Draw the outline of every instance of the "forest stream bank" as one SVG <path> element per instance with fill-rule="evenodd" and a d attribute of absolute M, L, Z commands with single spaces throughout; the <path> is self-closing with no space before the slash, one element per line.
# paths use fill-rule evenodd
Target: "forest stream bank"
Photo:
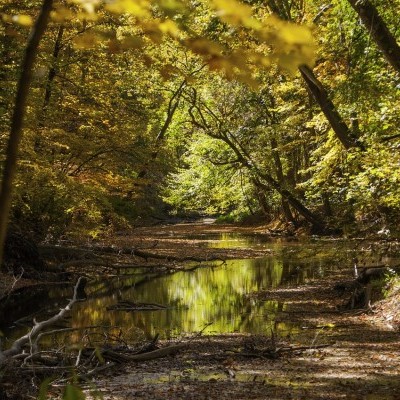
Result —
<path fill-rule="evenodd" d="M 99 242 L 52 247 L 44 246 L 41 251 L 50 265 L 63 265 L 63 269 L 74 276 L 85 275 L 90 280 L 99 275 L 112 282 L 121 280 L 116 276 L 130 268 L 145 267 L 163 276 L 177 276 L 178 282 L 196 281 L 193 287 L 199 289 L 202 267 L 214 276 L 225 271 L 231 278 L 233 287 L 241 284 L 233 272 L 240 268 L 226 260 L 268 260 L 272 257 L 284 254 L 286 261 L 256 265 L 255 276 L 268 268 L 272 271 L 256 289 L 249 275 L 243 275 L 244 288 L 236 298 L 216 281 L 212 285 L 207 281 L 210 293 L 221 293 L 208 305 L 213 314 L 205 316 L 203 329 L 189 322 L 195 318 L 185 308 L 194 308 L 187 298 L 188 294 L 181 294 L 185 307 L 178 306 L 180 319 L 187 314 L 187 321 L 174 330 L 175 314 L 166 313 L 166 324 L 171 323 L 171 334 L 165 327 L 161 328 L 162 315 L 155 312 L 137 318 L 134 310 L 123 312 L 125 320 L 131 318 L 131 329 L 124 327 L 112 345 L 125 345 L 142 329 L 142 344 L 150 342 L 155 333 L 161 334 L 153 349 L 171 347 L 170 354 L 152 359 L 132 361 L 115 354 L 112 361 L 103 353 L 107 368 L 79 382 L 87 398 L 122 399 L 275 399 L 400 399 L 399 315 L 396 296 L 373 303 L 369 309 L 347 307 L 354 288 L 350 283 L 354 281 L 353 260 L 358 257 L 360 265 L 369 265 L 382 259 L 377 253 L 385 251 L 385 262 L 396 264 L 398 259 L 398 243 L 388 249 L 386 245 L 357 240 L 349 244 L 337 239 L 282 237 L 264 227 L 243 227 L 223 224 L 184 224 L 137 228 L 133 232 L 119 235 L 104 243 Z M 19 384 L 17 388 L 10 370 L 5 371 L 1 387 L 3 399 L 35 398 L 38 385 L 46 377 L 55 374 L 38 367 L 29 369 L 26 364 L 18 374 Z M 92 284 L 88 289 L 88 300 L 78 304 L 82 314 L 87 307 L 92 314 L 101 313 L 99 303 L 92 309 L 90 303 L 104 287 Z M 49 398 L 60 396 L 67 381 L 57 377 L 48 388 Z M 127 299 L 128 280 L 116 290 L 120 295 L 112 298 L 116 305 Z M 228 303 L 240 302 L 239 313 L 235 316 L 224 300 Z M 14 287 L 38 283 L 15 279 Z M 82 342 L 88 348 L 91 337 L 87 331 Z M 151 329 L 146 326 L 152 317 L 147 315 L 155 315 L 159 325 L 152 322 Z M 137 297 L 142 281 L 134 282 Z M 195 303 L 202 303 L 205 314 L 206 298 Z M 213 260 L 218 265 L 204 265 Z M 195 297 L 198 293 L 191 292 L 189 296 Z M 317 255 L 318 261 L 310 262 Z"/>

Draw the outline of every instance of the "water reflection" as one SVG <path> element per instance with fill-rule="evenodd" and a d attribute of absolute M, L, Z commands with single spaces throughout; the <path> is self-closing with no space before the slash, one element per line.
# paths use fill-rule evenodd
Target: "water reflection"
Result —
<path fill-rule="evenodd" d="M 78 305 L 72 315 L 73 326 L 79 326 L 108 324 L 139 329 L 148 337 L 158 333 L 165 337 L 200 331 L 207 323 L 213 323 L 205 329 L 205 333 L 250 332 L 257 333 L 268 333 L 272 330 L 290 331 L 290 324 L 276 323 L 276 314 L 284 309 L 284 305 L 274 301 L 258 301 L 247 295 L 268 287 L 275 287 L 282 283 L 284 267 L 278 260 L 268 258 L 257 260 L 238 260 L 228 261 L 225 265 L 199 269 L 188 272 L 181 272 L 166 276 L 148 276 L 143 279 L 136 277 L 125 279 L 121 278 L 93 284 L 89 286 L 87 291 L 89 298 L 86 302 Z M 162 304 L 169 307 L 165 310 L 139 312 L 107 311 L 107 307 L 121 300 Z"/>
<path fill-rule="evenodd" d="M 263 334 L 269 334 L 272 330 L 282 335 L 295 332 L 297 328 L 295 324 L 279 321 L 279 313 L 285 311 L 286 305 L 275 300 L 261 301 L 249 295 L 264 289 L 282 286 L 293 286 L 304 282 L 313 277 L 322 276 L 330 271 L 337 263 L 339 255 L 346 255 L 345 251 L 338 251 L 338 246 L 315 244 L 273 242 L 254 237 L 250 239 L 235 235 L 222 236 L 219 241 L 209 240 L 209 245 L 215 247 L 245 247 L 272 248 L 272 253 L 264 258 L 244 260 L 230 260 L 223 264 L 219 262 L 208 267 L 165 275 L 138 273 L 134 275 L 116 277 L 111 279 L 102 279 L 89 283 L 87 288 L 88 300 L 78 304 L 73 310 L 70 323 L 72 327 L 97 326 L 120 326 L 125 336 L 130 332 L 134 336 L 139 334 L 149 337 L 159 333 L 161 337 L 168 338 L 186 333 L 199 332 L 207 323 L 213 323 L 205 329 L 203 333 L 220 333 L 241 332 Z M 117 311 L 108 311 L 107 307 L 115 304 L 122 300 L 149 303 L 158 303 L 168 307 L 164 310 L 135 312 Z M 55 288 L 48 293 L 53 308 L 57 308 L 71 296 L 71 289 L 65 290 Z M 81 333 L 76 332 L 68 335 L 73 340 L 81 340 Z"/>

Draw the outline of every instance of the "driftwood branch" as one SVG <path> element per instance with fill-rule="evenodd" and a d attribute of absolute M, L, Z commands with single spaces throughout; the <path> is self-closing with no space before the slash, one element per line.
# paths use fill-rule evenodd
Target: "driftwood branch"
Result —
<path fill-rule="evenodd" d="M 66 307 L 60 310 L 59 313 L 46 320 L 40 322 L 36 322 L 32 329 L 25 335 L 16 340 L 13 344 L 10 349 L 0 352 L 0 366 L 6 362 L 10 358 L 20 353 L 24 345 L 32 341 L 46 328 L 53 325 L 64 317 L 72 308 L 75 303 L 81 300 L 79 296 L 85 278 L 80 277 L 77 282 L 74 288 L 74 293 L 72 298 L 66 306 Z"/>
<path fill-rule="evenodd" d="M 102 354 L 103 358 L 110 358 L 114 360 L 117 360 L 121 362 L 127 362 L 132 361 L 134 362 L 145 361 L 165 357 L 165 356 L 174 354 L 180 350 L 181 350 L 188 345 L 185 343 L 181 343 L 179 344 L 173 345 L 159 349 L 149 352 L 131 355 L 122 354 L 111 350 L 104 350 Z"/>

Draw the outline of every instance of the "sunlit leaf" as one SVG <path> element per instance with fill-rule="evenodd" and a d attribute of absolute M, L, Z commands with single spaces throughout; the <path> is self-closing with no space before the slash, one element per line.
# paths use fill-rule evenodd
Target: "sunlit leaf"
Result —
<path fill-rule="evenodd" d="M 149 37 L 155 44 L 159 44 L 162 42 L 163 34 L 160 29 L 159 21 L 150 20 L 145 22 L 141 24 L 141 26 L 147 37 Z"/>
<path fill-rule="evenodd" d="M 173 15 L 177 14 L 177 13 L 185 11 L 185 6 L 181 1 L 177 0 L 160 0 L 159 3 L 160 8 L 168 15 L 172 16 Z"/>
<path fill-rule="evenodd" d="M 150 5 L 148 1 L 144 0 L 114 0 L 107 4 L 106 5 L 106 9 L 114 13 L 121 14 L 127 13 L 139 17 L 150 17 L 150 10 L 149 12 Z"/>
<path fill-rule="evenodd" d="M 56 22 L 63 22 L 72 18 L 74 14 L 72 12 L 69 8 L 60 5 L 52 11 L 51 16 L 52 20 Z"/>
<path fill-rule="evenodd" d="M 99 5 L 100 5 L 101 1 L 99 0 L 69 0 L 72 2 L 81 6 L 87 13 L 91 14 L 95 13 L 96 10 Z"/>
<path fill-rule="evenodd" d="M 252 11 L 250 6 L 246 5 L 235 0 L 213 0 L 212 3 L 216 10 L 217 14 L 223 21 L 236 25 L 241 23 L 245 19 L 249 19 L 252 15 Z"/>
<path fill-rule="evenodd" d="M 30 15 L 25 15 L 21 14 L 19 15 L 15 15 L 12 17 L 12 21 L 22 26 L 28 27 L 32 26 L 33 22 L 32 17 L 28 16 Z"/>
<path fill-rule="evenodd" d="M 210 55 L 217 56 L 223 53 L 223 47 L 220 45 L 207 39 L 203 38 L 195 38 L 191 39 L 188 39 L 186 42 L 187 47 L 197 54 L 204 55 Z"/>
<path fill-rule="evenodd" d="M 94 47 L 99 41 L 99 36 L 93 33 L 85 33 L 81 35 L 78 35 L 73 41 L 74 47 L 78 49 L 82 49 Z"/>
<path fill-rule="evenodd" d="M 161 32 L 168 34 L 174 37 L 176 37 L 179 35 L 180 31 L 178 27 L 174 21 L 170 20 L 165 20 L 159 24 L 159 28 Z"/>
<path fill-rule="evenodd" d="M 295 24 L 287 24 L 285 23 L 280 26 L 279 32 L 281 39 L 289 44 L 308 44 L 313 42 L 313 38 L 310 30 L 308 27 Z"/>

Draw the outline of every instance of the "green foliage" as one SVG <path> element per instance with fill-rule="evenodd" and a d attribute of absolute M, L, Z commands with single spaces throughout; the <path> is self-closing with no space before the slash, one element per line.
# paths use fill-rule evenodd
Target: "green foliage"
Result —
<path fill-rule="evenodd" d="M 167 183 L 164 196 L 164 200 L 176 210 L 183 210 L 189 212 L 195 210 L 207 214 L 213 215 L 223 214 L 230 211 L 239 209 L 245 206 L 245 197 L 249 187 L 246 177 L 234 166 L 228 165 L 223 168 L 216 168 L 212 160 L 213 155 L 219 155 L 217 149 L 223 152 L 229 151 L 223 144 L 218 143 L 213 139 L 205 139 L 201 137 L 193 137 L 190 145 L 187 150 L 187 154 L 180 162 L 186 166 L 174 173 L 170 174 Z M 211 148 L 213 154 L 209 152 Z"/>
<path fill-rule="evenodd" d="M 41 384 L 39 390 L 38 396 L 38 400 L 46 400 L 50 384 L 52 380 L 52 378 L 46 378 Z"/>
<path fill-rule="evenodd" d="M 362 157 L 363 167 L 365 169 L 351 176 L 349 180 L 349 188 L 347 196 L 348 200 L 352 201 L 356 210 L 356 217 L 360 219 L 364 218 L 369 215 L 379 218 L 385 224 L 391 225 L 395 221 L 400 209 L 400 175 L 398 167 L 400 160 L 398 152 L 393 152 L 391 148 L 379 144 L 371 146 L 369 150 L 358 157 Z"/>
<path fill-rule="evenodd" d="M 67 384 L 64 391 L 62 399 L 65 400 L 85 400 L 85 396 L 81 388 L 75 385 L 71 384 Z"/>
<path fill-rule="evenodd" d="M 397 296 L 399 295 L 400 285 L 400 277 L 393 271 L 394 272 L 389 272 L 385 277 L 385 281 L 386 283 L 383 289 L 383 294 L 384 298 L 388 298 L 393 296 Z"/>
<path fill-rule="evenodd" d="M 166 202 L 175 212 L 190 211 L 222 215 L 233 220 L 262 211 L 271 218 L 282 215 L 282 198 L 271 179 L 333 225 L 342 226 L 347 223 L 395 225 L 399 216 L 398 127 L 400 121 L 399 80 L 387 65 L 379 50 L 346 0 L 336 0 L 326 10 L 322 1 L 293 2 L 289 12 L 280 1 L 265 5 L 258 2 L 218 1 L 193 3 L 182 1 L 111 1 L 78 0 L 66 3 L 56 1 L 51 23 L 41 47 L 30 97 L 13 207 L 14 222 L 36 233 L 39 238 L 57 238 L 65 234 L 94 237 L 126 228 L 139 217 L 162 214 Z M 37 13 L 39 2 L 6 3 L 1 6 L 0 49 L 4 62 L 0 68 L 0 145 L 4 154 L 20 59 L 28 33 L 28 26 Z M 344 150 L 323 113 L 311 100 L 296 69 L 300 63 L 313 63 L 315 46 L 310 32 L 318 42 L 317 61 L 314 72 L 365 151 Z M 396 33 L 396 12 L 400 3 L 396 0 L 388 6 L 379 0 L 376 4 L 388 26 Z M 315 20 L 312 30 L 288 21 L 301 20 L 310 23 Z M 273 8 L 285 21 L 270 15 Z M 291 208 L 295 219 L 300 216 Z"/>

